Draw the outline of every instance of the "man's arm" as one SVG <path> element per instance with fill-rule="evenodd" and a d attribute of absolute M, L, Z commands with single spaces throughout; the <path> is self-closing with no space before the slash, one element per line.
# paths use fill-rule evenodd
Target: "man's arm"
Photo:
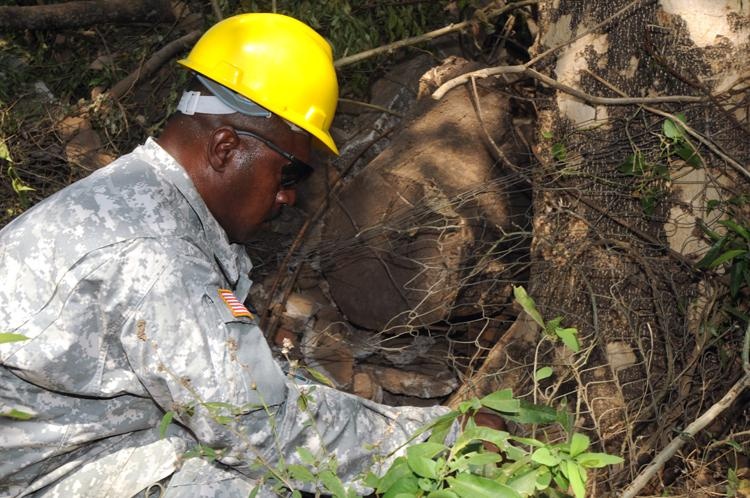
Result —
<path fill-rule="evenodd" d="M 322 459 L 333 455 L 338 463 L 338 475 L 346 481 L 353 481 L 358 474 L 371 469 L 374 454 L 385 455 L 405 443 L 415 430 L 430 420 L 446 412 L 447 408 L 388 407 L 323 386 L 298 385 L 281 371 L 254 319 L 235 315 L 219 293 L 225 286 L 219 273 L 196 252 L 188 252 L 170 262 L 153 280 L 153 284 L 123 328 L 121 341 L 134 371 L 155 401 L 165 410 L 174 410 L 179 421 L 191 429 L 201 443 L 219 450 L 220 460 L 250 474 L 264 473 L 241 468 L 259 461 L 272 466 L 282 459 L 288 463 L 299 463 L 296 448 L 303 446 Z"/>

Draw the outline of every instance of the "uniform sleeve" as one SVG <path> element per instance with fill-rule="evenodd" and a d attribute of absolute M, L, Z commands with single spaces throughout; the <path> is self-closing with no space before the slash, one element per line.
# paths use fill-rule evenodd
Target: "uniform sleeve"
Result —
<path fill-rule="evenodd" d="M 372 468 L 373 460 L 403 444 L 418 427 L 447 411 L 445 407 L 422 408 L 385 406 L 323 386 L 299 385 L 284 374 L 276 362 L 254 318 L 234 315 L 218 293 L 223 286 L 221 277 L 206 260 L 189 252 L 173 259 L 154 280 L 153 284 L 125 325 L 121 340 L 130 364 L 148 392 L 164 410 L 174 410 L 179 421 L 188 427 L 202 444 L 220 450 L 220 460 L 250 475 L 263 475 L 263 465 L 274 465 L 283 459 L 287 463 L 298 463 L 296 447 L 304 446 L 319 457 L 334 456 L 338 464 L 338 476 L 351 483 L 361 473 Z M 261 471 L 254 470 L 248 464 L 261 462 Z"/>

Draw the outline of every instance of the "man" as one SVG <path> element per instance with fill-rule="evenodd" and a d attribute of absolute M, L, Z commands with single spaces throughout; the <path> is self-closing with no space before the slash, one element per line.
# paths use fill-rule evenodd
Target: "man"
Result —
<path fill-rule="evenodd" d="M 250 262 L 241 243 L 283 205 L 295 203 L 295 184 L 311 172 L 305 162 L 314 143 L 337 152 L 329 133 L 338 93 L 330 46 L 317 33 L 297 20 L 274 14 L 246 14 L 224 20 L 208 31 L 182 63 L 197 74 L 198 82 L 184 97 L 160 136 L 37 205 L 0 231 L 0 331 L 25 335 L 29 339 L 0 345 L 0 458 L 0 496 L 129 497 L 158 482 L 167 497 L 246 496 L 261 482 L 260 496 L 275 495 L 263 481 L 278 462 L 299 463 L 298 447 L 305 447 L 320 461 L 335 457 L 338 475 L 349 484 L 371 467 L 376 456 L 389 454 L 420 426 L 446 411 L 442 408 L 387 407 L 321 386 L 297 386 L 277 366 L 252 314 L 241 304 L 248 295 Z M 186 451 L 196 447 L 211 458 L 182 458 Z M 162 438 L 160 424 L 166 411 L 175 415 Z"/>

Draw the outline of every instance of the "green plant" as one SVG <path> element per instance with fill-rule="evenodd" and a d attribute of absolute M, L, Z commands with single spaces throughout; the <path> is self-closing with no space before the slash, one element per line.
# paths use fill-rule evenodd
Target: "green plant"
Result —
<path fill-rule="evenodd" d="M 3 406 L 4 407 L 0 407 L 0 417 L 5 417 L 20 420 L 28 420 L 34 417 L 33 414 L 25 411 Z M 21 334 L 13 333 L 0 333 L 0 344 L 16 342 L 28 340 L 29 338 Z"/>
<path fill-rule="evenodd" d="M 562 327 L 562 317 L 558 316 L 551 320 L 545 322 L 536 307 L 534 300 L 529 296 L 524 288 L 514 286 L 513 290 L 516 301 L 521 305 L 524 310 L 542 329 L 547 337 L 553 340 L 559 339 L 570 349 L 574 352 L 578 352 L 580 348 L 577 336 L 578 333 L 576 328 L 566 327 Z M 544 375 L 547 371 L 543 371 L 541 374 L 537 371 L 537 375 Z"/>
<path fill-rule="evenodd" d="M 406 456 L 397 457 L 382 478 L 369 473 L 364 483 L 375 489 L 376 495 L 385 498 L 517 498 L 535 496 L 563 497 L 571 490 L 576 498 L 583 498 L 589 470 L 623 462 L 620 457 L 588 451 L 590 444 L 589 437 L 573 432 L 565 442 L 552 444 L 543 442 L 533 438 L 517 437 L 506 432 L 476 425 L 474 417 L 480 409 L 519 423 L 548 423 L 557 422 L 567 426 L 568 417 L 566 413 L 526 403 L 513 397 L 510 390 L 501 390 L 480 399 L 474 399 L 461 403 L 457 409 L 435 421 L 429 428 L 433 431 L 428 441 L 407 447 Z M 453 444 L 449 444 L 446 440 L 450 426 L 465 417 L 465 425 Z M 489 444 L 493 446 L 496 450 L 488 449 Z"/>
<path fill-rule="evenodd" d="M 724 229 L 724 233 L 720 234 L 712 230 L 702 222 L 700 225 L 703 231 L 712 244 L 704 256 L 697 264 L 700 269 L 715 269 L 725 265 L 729 276 L 729 289 L 731 298 L 736 301 L 742 289 L 750 286 L 750 229 L 745 223 L 741 224 L 730 218 L 717 221 Z"/>
<path fill-rule="evenodd" d="M 655 158 L 648 156 L 641 150 L 636 148 L 620 165 L 618 170 L 622 173 L 635 179 L 635 188 L 632 194 L 639 199 L 643 210 L 646 215 L 652 215 L 659 201 L 664 199 L 668 196 L 667 185 L 671 178 L 670 168 L 677 159 L 694 168 L 703 167 L 703 162 L 696 148 L 689 139 L 685 129 L 686 117 L 681 114 L 676 114 L 676 120 L 666 119 L 662 122 L 660 141 L 659 153 Z"/>

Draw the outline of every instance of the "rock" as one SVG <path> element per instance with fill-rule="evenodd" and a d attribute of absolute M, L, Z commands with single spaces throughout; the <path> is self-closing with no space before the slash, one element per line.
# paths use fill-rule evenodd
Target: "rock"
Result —
<path fill-rule="evenodd" d="M 56 126 L 56 130 L 65 146 L 65 154 L 68 161 L 79 166 L 88 171 L 92 171 L 108 164 L 116 158 L 105 151 L 101 139 L 98 134 L 93 128 L 89 120 L 78 116 L 68 116 L 58 122 Z"/>
<path fill-rule="evenodd" d="M 458 387 L 458 382 L 455 376 L 445 371 L 426 373 L 372 365 L 361 365 L 362 371 L 367 373 L 381 385 L 383 389 L 391 393 L 422 398 L 435 398 L 447 396 Z"/>
<path fill-rule="evenodd" d="M 298 319 L 305 321 L 313 317 L 320 307 L 321 306 L 310 298 L 302 294 L 295 293 L 290 294 L 286 302 L 285 310 L 285 314 L 291 318 Z"/>
<path fill-rule="evenodd" d="M 353 382 L 352 393 L 363 398 L 371 400 L 380 403 L 383 401 L 383 391 L 381 386 L 377 384 L 369 373 L 365 372 L 359 372 L 354 375 Z"/>
<path fill-rule="evenodd" d="M 322 238 L 333 257 L 321 260 L 321 269 L 329 285 L 332 297 L 345 316 L 357 327 L 395 333 L 440 322 L 452 317 L 461 289 L 467 287 L 473 291 L 460 301 L 470 304 L 473 297 L 489 297 L 493 301 L 474 308 L 463 306 L 461 316 L 495 312 L 492 308 L 506 305 L 508 296 L 498 294 L 493 286 L 500 269 L 502 279 L 509 281 L 507 266 L 492 263 L 502 255 L 524 250 L 528 237 L 519 227 L 527 226 L 528 199 L 520 198 L 505 180 L 504 173 L 487 149 L 485 128 L 507 156 L 518 162 L 518 151 L 514 142 L 509 99 L 498 92 L 478 85 L 481 122 L 467 88 L 455 88 L 438 102 L 426 97 L 421 100 L 386 149 L 344 187 L 326 215 Z M 441 80 L 473 67 L 452 58 L 445 72 L 433 77 Z"/>
<path fill-rule="evenodd" d="M 83 129 L 78 133 L 65 145 L 65 153 L 68 161 L 79 166 L 88 171 L 92 171 L 108 164 L 115 159 L 114 157 L 103 150 L 102 142 L 98 134 L 92 129 Z"/>

